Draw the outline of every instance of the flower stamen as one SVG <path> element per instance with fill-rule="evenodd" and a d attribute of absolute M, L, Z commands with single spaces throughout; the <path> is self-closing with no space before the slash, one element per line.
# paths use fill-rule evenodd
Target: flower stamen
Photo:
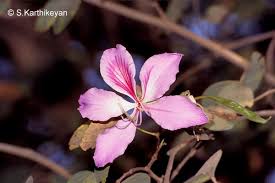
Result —
<path fill-rule="evenodd" d="M 127 125 L 122 127 L 123 126 L 118 126 L 116 123 L 115 127 L 122 130 L 122 129 L 126 129 L 131 123 L 130 121 Z"/>

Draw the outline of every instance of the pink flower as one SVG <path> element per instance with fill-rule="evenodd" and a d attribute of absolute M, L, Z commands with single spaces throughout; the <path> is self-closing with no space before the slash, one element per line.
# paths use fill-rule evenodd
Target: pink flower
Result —
<path fill-rule="evenodd" d="M 175 80 L 179 65 L 182 55 L 175 53 L 165 53 L 153 56 L 148 59 L 143 66 L 140 72 L 141 92 L 137 92 L 135 78 L 135 66 L 132 57 L 123 45 L 118 45 L 114 48 L 105 50 L 100 61 L 100 71 L 103 78 L 106 83 L 115 90 L 130 97 L 135 103 L 128 102 L 113 92 L 95 88 L 90 89 L 80 97 L 79 101 L 80 107 L 78 108 L 83 118 L 88 118 L 95 121 L 105 121 L 111 118 L 122 115 L 127 111 L 134 109 L 129 118 L 119 120 L 115 126 L 106 130 L 97 137 L 94 159 L 97 167 L 102 167 L 111 162 L 116 158 L 124 153 L 128 145 L 133 141 L 136 131 L 136 127 L 140 125 L 142 121 L 142 112 L 144 112 L 152 118 L 163 128 L 170 130 L 175 130 L 192 126 L 205 124 L 208 120 L 201 108 L 191 101 L 188 97 L 180 96 L 163 96 L 170 86 Z"/>

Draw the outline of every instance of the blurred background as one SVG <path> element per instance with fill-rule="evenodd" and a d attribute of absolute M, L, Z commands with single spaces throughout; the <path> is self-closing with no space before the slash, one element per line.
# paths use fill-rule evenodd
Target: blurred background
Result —
<path fill-rule="evenodd" d="M 4 15 L 0 16 L 0 141 L 31 148 L 41 153 L 72 172 L 86 169 L 93 170 L 94 166 L 92 157 L 93 151 L 84 152 L 80 150 L 69 151 L 68 142 L 74 130 L 81 124 L 87 120 L 82 118 L 77 110 L 79 95 L 92 87 L 101 88 L 111 90 L 103 81 L 99 71 L 99 63 L 102 52 L 106 49 L 113 47 L 118 43 L 124 45 L 133 56 L 137 69 L 137 73 L 146 59 L 155 54 L 165 52 L 179 52 L 185 54 L 180 66 L 180 74 L 186 73 L 185 79 L 173 89 L 172 94 L 178 94 L 186 90 L 190 90 L 192 95 L 199 96 L 211 84 L 218 81 L 239 79 L 242 73 L 241 69 L 214 55 L 197 44 L 169 32 L 128 19 L 90 5 L 83 2 L 72 23 L 60 34 L 56 35 L 51 31 L 41 33 L 34 31 L 34 22 L 36 17 L 8 17 Z M 226 44 L 234 42 L 239 39 L 270 31 L 275 29 L 275 0 L 181 0 L 172 6 L 172 0 L 156 1 L 170 19 L 177 22 L 199 36 Z M 209 156 L 219 148 L 225 150 L 217 171 L 217 179 L 221 182 L 227 183 L 240 182 L 258 182 L 275 183 L 275 127 L 272 119 L 265 130 L 259 130 L 258 125 L 245 123 L 229 131 L 215 133 L 216 140 L 205 143 L 205 147 L 188 163 L 176 181 L 181 182 L 195 173 Z M 0 153 L 0 179 L 2 183 L 24 182 L 29 175 L 33 175 L 35 183 L 61 183 L 66 181 L 48 170 L 33 162 L 6 154 Z M 108 182 L 114 182 L 122 173 L 135 166 L 142 166 L 147 163 L 155 149 L 156 142 L 154 138 L 137 132 L 137 136 L 124 155 L 115 160 L 111 167 Z M 175 137 L 183 131 L 171 132 L 163 130 L 162 136 L 169 144 L 160 155 L 160 159 L 153 168 L 158 172 L 164 172 L 167 161 L 166 151 L 172 145 Z M 256 50 L 265 55 L 271 39 L 243 46 L 236 50 L 243 56 L 249 59 L 252 52 Z M 155 8 L 146 0 L 122 0 L 117 2 L 146 13 L 157 15 Z M 46 0 L 12 0 L 12 8 L 29 9 L 35 10 L 44 6 Z M 275 99 L 271 97 L 267 100 L 263 100 L 255 105 L 254 110 L 275 108 Z M 144 127 L 154 131 L 161 130 L 152 122 L 148 123 L 144 122 Z M 256 96 L 271 87 L 263 81 L 261 86 L 256 92 Z M 205 63 L 200 70 L 190 72 L 193 68 L 201 63 Z"/>

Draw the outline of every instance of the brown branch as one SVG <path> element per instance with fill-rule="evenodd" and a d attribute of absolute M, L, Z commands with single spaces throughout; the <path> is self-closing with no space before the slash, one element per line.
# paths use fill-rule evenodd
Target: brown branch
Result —
<path fill-rule="evenodd" d="M 254 35 L 246 37 L 241 39 L 235 40 L 229 43 L 225 43 L 223 44 L 226 48 L 233 49 L 238 49 L 245 46 L 256 43 L 257 42 L 263 41 L 267 39 L 271 39 L 274 35 L 275 33 L 274 29 L 273 31 L 265 32 L 266 33 L 261 33 Z"/>
<path fill-rule="evenodd" d="M 224 46 L 230 49 L 237 49 L 244 46 L 268 39 L 272 38 L 273 37 L 275 33 L 274 34 L 275 31 L 272 31 L 268 32 L 262 33 L 237 40 L 236 40 L 230 43 L 225 43 Z M 211 64 L 211 60 L 206 60 L 208 61 L 201 62 L 188 70 L 177 78 L 177 79 L 171 86 L 167 94 L 170 94 L 176 87 L 187 79 L 191 77 L 199 72 L 204 69 L 208 68 Z M 271 72 L 274 67 L 273 65 L 275 45 L 275 39 L 273 39 L 269 46 L 266 57 L 267 62 L 266 63 L 267 67 L 270 71 Z M 267 80 L 275 85 L 275 81 L 271 75 L 267 76 Z M 212 57 L 209 55 L 205 55 L 202 57 Z"/>
<path fill-rule="evenodd" d="M 208 140 L 212 140 L 213 138 L 213 136 L 212 135 L 208 135 L 202 134 L 203 135 L 190 136 L 190 138 L 183 142 L 177 145 L 171 149 L 167 152 L 169 156 L 169 161 L 167 166 L 165 175 L 164 177 L 160 177 L 155 174 L 151 169 L 151 168 L 153 164 L 157 159 L 159 152 L 164 145 L 165 145 L 164 141 L 161 141 L 161 142 L 158 146 L 155 152 L 151 158 L 148 164 L 144 167 L 139 167 L 133 168 L 123 174 L 120 178 L 116 180 L 116 183 L 121 183 L 123 180 L 137 172 L 145 172 L 153 179 L 158 183 L 160 183 L 164 182 L 169 183 L 170 181 L 170 176 L 172 171 L 173 165 L 174 160 L 176 155 L 180 150 L 193 141 Z M 191 154 L 189 154 L 187 158 L 188 159 L 189 159 L 192 157 L 188 158 Z M 196 145 L 195 149 L 197 147 Z M 184 166 L 182 165 L 181 165 L 179 166 Z"/>
<path fill-rule="evenodd" d="M 166 170 L 164 177 L 164 183 L 168 183 L 170 182 L 171 174 L 173 168 L 174 162 L 175 157 L 178 152 L 185 147 L 190 143 L 191 143 L 197 139 L 195 136 L 191 136 L 190 138 L 174 147 L 167 152 L 167 153 L 169 156 L 168 164 Z"/>
<path fill-rule="evenodd" d="M 146 167 L 148 167 L 150 169 L 155 161 L 157 160 L 159 152 L 161 149 L 165 144 L 165 142 L 163 141 L 158 145 L 157 149 L 151 158 L 151 159 L 147 165 Z"/>
<path fill-rule="evenodd" d="M 112 12 L 139 22 L 145 23 L 165 30 L 171 32 L 178 34 L 178 35 L 190 40 L 211 51 L 217 55 L 222 57 L 233 64 L 243 69 L 247 69 L 250 63 L 246 59 L 222 45 L 215 42 L 211 40 L 206 39 L 195 34 L 187 29 L 183 26 L 175 23 L 166 19 L 165 21 L 161 18 L 157 17 L 140 12 L 132 8 L 130 8 L 112 1 L 90 0 L 83 0 L 86 2 L 100 8 L 105 9 Z M 275 77 L 268 73 L 265 76 L 266 81 L 274 86 L 275 86 Z"/>
<path fill-rule="evenodd" d="M 153 3 L 152 1 L 152 7 L 155 8 L 155 9 L 160 17 L 163 21 L 168 21 L 168 18 L 165 13 L 159 5 L 159 3 L 154 1 Z"/>
<path fill-rule="evenodd" d="M 261 111 L 256 111 L 257 114 L 261 116 L 275 116 L 275 110 L 259 110 Z"/>
<path fill-rule="evenodd" d="M 71 175 L 67 170 L 62 167 L 58 165 L 54 162 L 50 160 L 46 157 L 36 152 L 31 149 L 17 146 L 8 144 L 6 143 L 0 143 L 0 152 L 1 152 L 13 155 L 27 159 L 31 160 L 51 170 L 57 174 L 67 179 L 71 177 Z"/>
<path fill-rule="evenodd" d="M 182 147 L 178 149 L 175 150 L 177 151 L 173 151 L 170 153 L 167 167 L 164 178 L 164 183 L 168 183 L 170 182 L 170 178 L 171 172 L 173 168 L 174 161 L 176 154 Z M 183 148 L 185 146 L 184 144 Z"/>
<path fill-rule="evenodd" d="M 175 88 L 192 76 L 204 69 L 205 69 L 211 65 L 211 61 L 209 60 L 201 62 L 200 63 L 194 66 L 179 76 L 175 82 L 171 85 L 169 90 L 167 91 L 166 95 L 172 94 L 171 93 L 172 91 L 176 89 Z"/>
<path fill-rule="evenodd" d="M 162 178 L 158 177 L 150 168 L 144 167 L 135 167 L 137 168 L 133 168 L 129 170 L 129 171 L 125 173 L 117 180 L 116 179 L 116 183 L 121 183 L 123 180 L 132 175 L 135 173 L 140 172 L 144 172 L 149 173 L 147 174 L 157 182 L 160 183 L 162 182 Z"/>
<path fill-rule="evenodd" d="M 196 154 L 197 150 L 196 148 L 192 148 L 190 151 L 185 157 L 178 165 L 175 169 L 176 170 L 173 170 L 171 177 L 171 181 L 173 181 L 176 176 L 177 176 L 184 165 Z"/>
<path fill-rule="evenodd" d="M 275 116 L 275 110 L 270 109 L 272 110 L 265 109 L 267 110 L 261 110 L 254 112 L 263 117 L 266 117 Z M 239 120 L 243 120 L 247 119 L 247 118 L 243 116 L 239 116 L 239 117 L 235 119 Z"/>
<path fill-rule="evenodd" d="M 116 183 L 121 183 L 123 180 L 137 172 L 144 172 L 148 173 L 149 176 L 156 181 L 156 182 L 161 183 L 163 179 L 155 174 L 151 169 L 152 166 L 155 161 L 157 160 L 159 152 L 161 149 L 165 144 L 164 140 L 163 142 L 162 140 L 161 142 L 158 146 L 156 150 L 150 160 L 148 164 L 144 167 L 139 167 L 133 168 L 128 171 L 122 175 L 119 179 L 116 180 Z"/>
<path fill-rule="evenodd" d="M 275 93 L 275 88 L 273 89 L 268 90 L 262 94 L 258 96 L 254 99 L 254 102 L 256 102 L 266 97 L 267 96 Z"/>
<path fill-rule="evenodd" d="M 172 168 L 173 170 L 174 161 L 176 154 L 185 147 L 189 144 L 193 142 L 203 141 L 212 140 L 213 140 L 213 135 L 211 134 L 209 135 L 203 134 L 200 135 L 190 136 L 190 138 L 185 140 L 185 141 L 177 145 L 168 151 L 167 153 L 169 156 L 168 164 L 166 170 L 164 177 L 164 183 L 169 183 L 172 179 L 172 177 L 175 178 L 176 175 L 173 177 L 174 172 L 173 172 L 171 177 Z M 192 157 L 188 157 L 191 155 L 189 153 L 178 166 L 180 166 L 175 169 L 179 168 L 177 169 L 183 168 L 181 167 L 185 165 L 184 164 Z M 200 143 L 199 142 L 196 146 L 195 144 L 195 148 L 197 148 Z M 179 171 L 178 169 L 177 171 Z"/>
<path fill-rule="evenodd" d="M 111 1 L 89 0 L 83 0 L 88 3 L 115 13 L 128 18 L 144 23 L 163 29 L 167 31 L 173 32 L 185 38 L 195 42 L 200 45 L 210 50 L 216 54 L 226 59 L 237 66 L 244 69 L 248 68 L 249 64 L 247 60 L 241 56 L 219 44 L 211 40 L 206 39 L 199 36 L 193 33 L 181 25 L 179 25 L 171 21 L 164 21 L 161 18 L 146 14 L 136 10 L 117 3 Z"/>

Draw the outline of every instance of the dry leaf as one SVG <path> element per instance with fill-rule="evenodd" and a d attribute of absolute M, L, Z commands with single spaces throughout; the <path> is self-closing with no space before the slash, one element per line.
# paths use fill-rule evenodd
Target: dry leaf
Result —
<path fill-rule="evenodd" d="M 84 124 L 82 125 L 76 129 L 69 142 L 69 149 L 71 150 L 75 149 L 79 147 L 85 132 L 88 128 L 89 126 L 88 124 Z"/>
<path fill-rule="evenodd" d="M 97 136 L 105 130 L 105 129 L 113 127 L 117 122 L 118 121 L 111 121 L 108 123 L 103 124 L 101 123 L 95 123 L 91 122 L 88 128 L 85 132 L 81 141 L 80 146 L 84 151 L 88 150 L 90 147 L 91 149 L 95 148 L 96 140 Z"/>

